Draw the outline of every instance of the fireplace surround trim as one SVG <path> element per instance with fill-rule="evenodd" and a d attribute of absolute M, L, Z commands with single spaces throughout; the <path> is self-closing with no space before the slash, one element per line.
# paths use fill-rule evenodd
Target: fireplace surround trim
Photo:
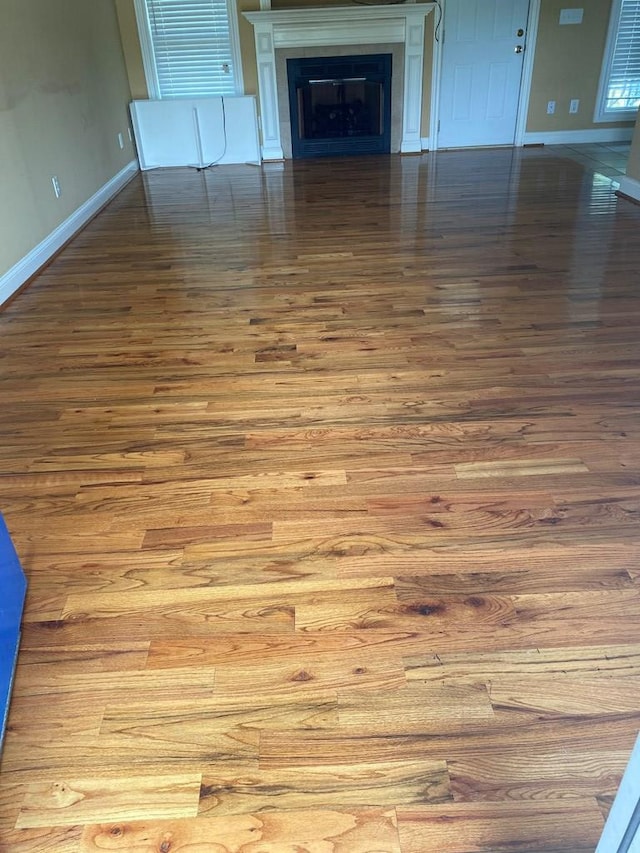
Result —
<path fill-rule="evenodd" d="M 328 50 L 334 45 L 393 43 L 401 43 L 405 46 L 401 153 L 419 153 L 422 149 L 420 134 L 421 119 L 425 20 L 437 3 L 417 3 L 405 5 L 373 5 L 340 7 L 334 6 L 271 10 L 242 13 L 253 26 L 256 50 L 262 135 L 262 160 L 284 160 L 281 136 L 277 84 L 275 51 L 280 48 L 327 46 Z"/>

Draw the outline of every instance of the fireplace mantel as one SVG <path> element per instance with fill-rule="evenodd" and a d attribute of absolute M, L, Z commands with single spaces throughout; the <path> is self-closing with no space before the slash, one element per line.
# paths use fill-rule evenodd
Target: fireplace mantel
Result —
<path fill-rule="evenodd" d="M 256 48 L 262 133 L 262 156 L 264 160 L 282 160 L 284 156 L 281 142 L 279 108 L 278 104 L 275 50 L 283 48 L 392 43 L 402 43 L 405 50 L 401 153 L 419 153 L 422 149 L 420 136 L 424 55 L 424 38 L 425 20 L 437 3 L 423 3 L 312 7 L 244 12 L 244 16 L 253 25 Z"/>

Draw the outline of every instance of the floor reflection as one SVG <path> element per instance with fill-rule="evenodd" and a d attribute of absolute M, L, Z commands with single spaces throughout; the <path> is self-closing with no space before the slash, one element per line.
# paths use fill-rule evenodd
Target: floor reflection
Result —
<path fill-rule="evenodd" d="M 612 178 L 620 177 L 626 174 L 626 168 L 631 142 L 613 142 L 611 143 L 591 143 L 571 145 L 545 146 L 545 150 L 552 154 L 569 158 L 607 177 Z"/>

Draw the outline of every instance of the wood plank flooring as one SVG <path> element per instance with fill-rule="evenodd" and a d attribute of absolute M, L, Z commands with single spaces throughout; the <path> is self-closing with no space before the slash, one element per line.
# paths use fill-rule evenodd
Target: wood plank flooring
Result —
<path fill-rule="evenodd" d="M 607 179 L 556 150 L 527 149 L 340 160 L 155 172 L 136 179 L 0 316 L 0 505 L 29 579 L 21 652 L 0 774 L 0 849 L 6 853 L 205 853 L 472 853 L 593 851 L 640 725 L 640 208 L 616 198 Z"/>

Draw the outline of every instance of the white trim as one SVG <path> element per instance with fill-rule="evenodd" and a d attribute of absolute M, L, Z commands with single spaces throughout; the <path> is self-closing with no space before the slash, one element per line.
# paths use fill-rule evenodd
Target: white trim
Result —
<path fill-rule="evenodd" d="M 421 15 L 412 19 L 407 18 L 405 25 L 404 75 L 403 80 L 404 95 L 403 102 L 402 137 L 400 148 L 400 153 L 420 153 L 422 149 L 420 135 L 422 120 L 422 94 L 424 75 L 424 58 L 425 18 Z"/>
<path fill-rule="evenodd" d="M 637 811 L 640 800 L 640 737 L 638 737 L 605 825 L 596 853 L 631 853 L 638 850 L 639 834 L 637 830 Z"/>
<path fill-rule="evenodd" d="M 35 274 L 80 230 L 139 172 L 138 162 L 134 159 L 74 212 L 31 251 L 0 277 L 0 306 L 6 301 Z"/>
<path fill-rule="evenodd" d="M 523 145 L 539 144 L 557 145 L 568 144 L 593 143 L 624 142 L 632 140 L 634 127 L 627 128 L 613 128 L 569 131 L 547 132 L 530 132 L 524 134 Z"/>
<path fill-rule="evenodd" d="M 430 137 L 421 137 L 421 147 L 422 151 L 429 151 L 430 149 Z"/>
<path fill-rule="evenodd" d="M 161 99 L 160 88 L 158 79 L 151 35 L 151 30 L 146 0 L 134 0 L 134 7 L 149 99 L 157 100 Z M 239 33 L 238 11 L 237 0 L 226 0 L 229 25 L 230 42 L 234 68 L 234 81 L 236 94 L 244 95 L 244 82 L 242 58 Z"/>
<path fill-rule="evenodd" d="M 149 99 L 157 99 L 160 97 L 159 92 L 159 86 L 153 52 L 150 30 L 150 26 L 147 8 L 145 0 L 134 0 L 134 6 L 142 55 L 144 69 Z"/>
<path fill-rule="evenodd" d="M 622 0 L 612 0 L 607 37 L 604 50 L 593 119 L 594 123 L 616 122 L 628 120 L 635 121 L 638 114 L 637 110 L 613 112 L 606 112 L 604 106 L 618 32 L 622 7 Z"/>
<path fill-rule="evenodd" d="M 243 65 L 239 31 L 238 5 L 237 0 L 227 0 L 230 42 L 234 64 L 234 78 L 236 95 L 245 95 L 244 82 Z"/>
<path fill-rule="evenodd" d="M 640 180 L 635 179 L 628 176 L 626 176 L 620 179 L 619 190 L 620 193 L 633 199 L 640 202 Z"/>
<path fill-rule="evenodd" d="M 537 40 L 541 0 L 530 0 L 527 23 L 524 58 L 521 79 L 519 98 L 515 129 L 514 146 L 522 146 L 526 133 L 526 128 L 528 116 L 535 55 Z"/>
<path fill-rule="evenodd" d="M 437 150 L 438 142 L 440 98 L 442 63 L 442 53 L 444 26 L 444 0 L 439 0 L 438 7 L 439 16 L 434 15 L 432 50 L 432 71 L 429 122 L 429 136 L 428 141 L 430 149 Z"/>
<path fill-rule="evenodd" d="M 429 15 L 437 4 L 433 2 L 423 3 L 424 9 L 409 8 L 409 5 L 381 3 L 380 5 L 350 6 L 305 7 L 257 12 L 243 12 L 243 16 L 254 25 L 269 24 L 274 34 L 277 47 L 313 46 L 319 44 L 319 39 L 329 37 L 332 43 L 352 44 L 346 37 L 340 38 L 345 25 L 366 29 L 370 28 L 378 43 L 384 40 L 388 42 L 405 42 L 404 26 L 407 19 L 412 20 Z M 368 32 L 359 39 L 360 42 L 368 42 Z M 308 26 L 313 27 L 314 33 L 308 32 Z"/>
<path fill-rule="evenodd" d="M 417 154 L 422 153 L 421 140 L 411 140 L 409 141 L 402 141 L 399 153 L 404 154 Z"/>
<path fill-rule="evenodd" d="M 593 120 L 595 122 L 608 122 L 617 120 L 616 118 L 606 114 L 603 109 L 603 103 L 613 56 L 621 7 L 621 0 L 612 0 L 606 40 L 602 60 Z"/>

